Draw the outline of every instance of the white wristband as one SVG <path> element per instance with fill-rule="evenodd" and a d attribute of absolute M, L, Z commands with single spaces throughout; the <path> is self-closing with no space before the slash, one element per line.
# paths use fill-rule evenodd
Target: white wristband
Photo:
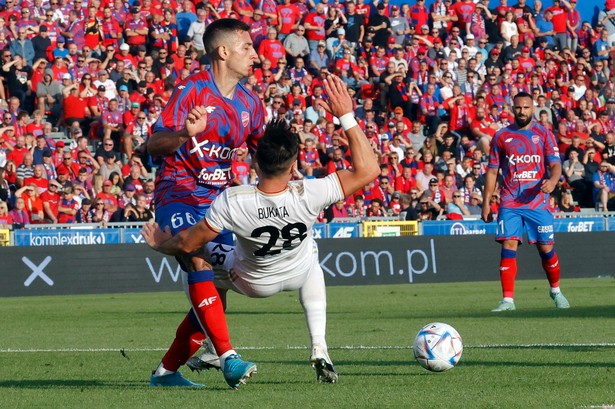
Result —
<path fill-rule="evenodd" d="M 349 113 L 342 115 L 339 119 L 341 125 L 344 130 L 345 131 L 353 127 L 358 125 L 357 121 L 355 120 L 354 115 L 353 113 Z"/>

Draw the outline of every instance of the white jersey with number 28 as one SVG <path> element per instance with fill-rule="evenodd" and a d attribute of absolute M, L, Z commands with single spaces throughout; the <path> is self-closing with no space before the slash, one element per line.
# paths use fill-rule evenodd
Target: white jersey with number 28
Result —
<path fill-rule="evenodd" d="M 312 228 L 322 210 L 345 197 L 338 177 L 335 173 L 321 179 L 307 179 L 289 182 L 285 190 L 275 194 L 264 193 L 253 186 L 240 186 L 228 188 L 215 199 L 205 216 L 206 223 L 213 231 L 231 230 L 237 237 L 232 271 L 248 283 L 266 285 L 284 278 L 287 279 L 307 274 L 312 265 L 311 260 L 318 251 L 312 233 Z"/>

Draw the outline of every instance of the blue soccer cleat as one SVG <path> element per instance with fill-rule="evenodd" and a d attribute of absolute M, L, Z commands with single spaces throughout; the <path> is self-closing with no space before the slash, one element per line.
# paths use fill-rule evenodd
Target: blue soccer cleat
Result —
<path fill-rule="evenodd" d="M 557 309 L 566 309 L 570 308 L 570 305 L 568 301 L 564 295 L 560 292 L 555 292 L 557 293 L 550 292 L 550 296 L 553 300 Z"/>
<path fill-rule="evenodd" d="M 513 311 L 516 309 L 514 302 L 502 301 L 501 302 L 496 308 L 495 308 L 490 311 L 494 312 Z"/>
<path fill-rule="evenodd" d="M 240 360 L 241 356 L 237 354 L 233 354 L 226 358 L 224 365 L 224 377 L 228 385 L 232 388 L 237 389 L 242 384 L 247 384 L 247 379 L 257 372 L 257 368 L 255 364 L 251 362 Z"/>
<path fill-rule="evenodd" d="M 183 377 L 182 373 L 178 371 L 173 373 L 165 375 L 159 376 L 151 375 L 150 380 L 150 386 L 158 386 L 183 387 L 204 387 L 204 384 L 195 383 Z"/>

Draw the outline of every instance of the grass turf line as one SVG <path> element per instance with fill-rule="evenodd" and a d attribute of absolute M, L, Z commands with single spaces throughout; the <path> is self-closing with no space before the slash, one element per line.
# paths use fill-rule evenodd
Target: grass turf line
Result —
<path fill-rule="evenodd" d="M 300 404 L 304 407 L 334 406 L 343 408 L 366 407 L 494 408 L 573 407 L 615 404 L 613 377 L 615 363 L 611 344 L 615 337 L 614 279 L 562 280 L 562 288 L 572 304 L 571 310 L 554 310 L 545 281 L 519 281 L 517 287 L 517 312 L 494 314 L 489 311 L 499 300 L 498 282 L 328 288 L 328 338 L 341 383 L 334 385 L 318 385 L 308 363 L 307 334 L 297 292 L 285 293 L 261 301 L 235 295 L 230 297 L 228 319 L 234 343 L 245 358 L 258 364 L 260 372 L 237 392 L 227 388 L 219 372 L 191 373 L 185 368 L 187 378 L 208 384 L 207 390 L 150 389 L 147 385 L 149 372 L 159 361 L 162 351 L 145 351 L 153 345 L 167 346 L 188 305 L 182 293 L 160 293 L 57 297 L 33 297 L 0 299 L 3 314 L 0 349 L 41 349 L 45 352 L 2 353 L 0 369 L 0 407 L 63 407 L 178 407 L 199 404 L 206 397 L 208 407 L 265 408 Z M 444 374 L 429 373 L 415 363 L 409 348 L 416 333 L 426 322 L 444 321 L 456 327 L 467 345 L 458 367 Z M 57 349 L 104 349 L 117 344 L 126 354 L 115 353 L 53 352 Z M 257 346 L 242 351 L 240 345 Z"/>

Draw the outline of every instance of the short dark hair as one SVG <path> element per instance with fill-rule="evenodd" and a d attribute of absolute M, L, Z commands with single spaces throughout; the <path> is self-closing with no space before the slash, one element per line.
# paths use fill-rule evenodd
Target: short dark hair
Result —
<path fill-rule="evenodd" d="M 263 137 L 259 140 L 256 155 L 257 163 L 261 172 L 265 176 L 274 177 L 283 174 L 296 161 L 299 149 L 299 139 L 297 135 L 291 131 L 289 126 L 285 120 L 274 120 L 269 123 L 266 128 Z"/>
<path fill-rule="evenodd" d="M 216 20 L 207 26 L 203 35 L 203 41 L 206 52 L 211 59 L 217 59 L 216 50 L 219 45 L 222 37 L 237 31 L 244 31 L 248 32 L 250 30 L 250 26 L 246 23 L 232 18 L 224 18 L 222 19 Z"/>
<path fill-rule="evenodd" d="M 524 91 L 520 92 L 518 92 L 513 99 L 514 102 L 517 98 L 527 98 L 532 99 L 532 95 Z"/>

